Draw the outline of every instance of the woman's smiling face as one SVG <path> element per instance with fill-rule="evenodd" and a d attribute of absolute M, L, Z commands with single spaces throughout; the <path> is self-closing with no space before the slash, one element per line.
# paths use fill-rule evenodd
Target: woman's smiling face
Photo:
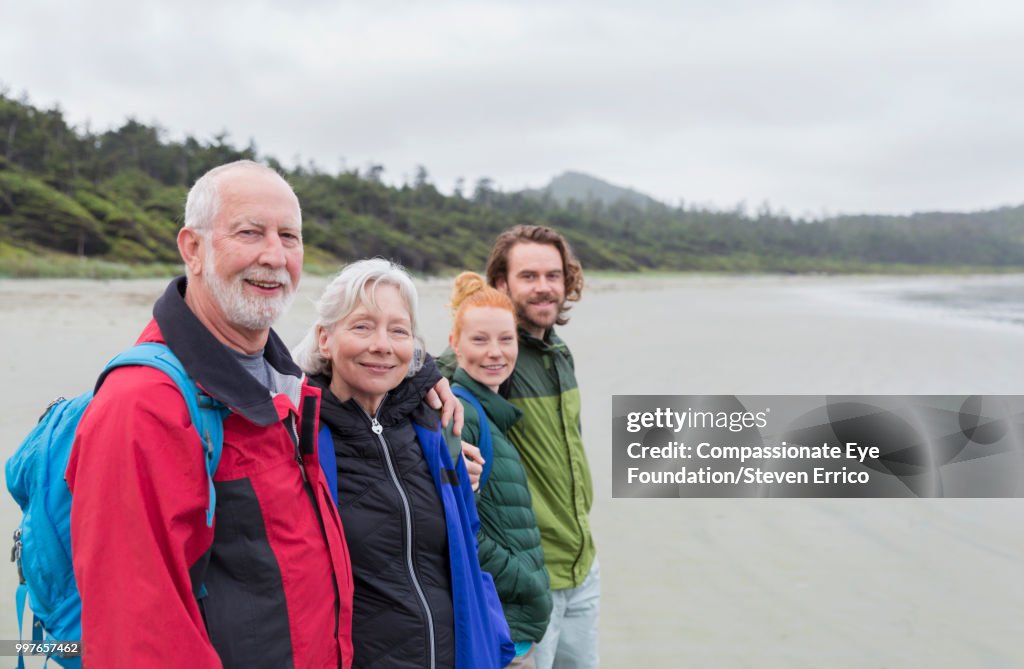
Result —
<path fill-rule="evenodd" d="M 332 369 L 331 390 L 342 401 L 353 398 L 371 415 L 375 412 L 385 394 L 399 385 L 406 376 L 413 358 L 415 345 L 409 309 L 396 286 L 384 284 L 376 287 L 374 296 L 376 307 L 361 302 L 344 318 L 329 328 L 320 330 L 319 341 L 321 355 L 331 360 Z"/>
<path fill-rule="evenodd" d="M 463 315 L 462 325 L 457 341 L 450 342 L 456 355 L 459 366 L 478 382 L 496 392 L 498 388 L 511 374 L 514 369 L 518 353 L 518 345 L 515 319 L 511 311 L 496 307 L 482 306 L 467 309 Z"/>

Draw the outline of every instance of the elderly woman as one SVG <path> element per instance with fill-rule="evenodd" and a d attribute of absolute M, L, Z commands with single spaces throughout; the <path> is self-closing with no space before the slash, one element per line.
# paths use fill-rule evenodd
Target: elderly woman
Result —
<path fill-rule="evenodd" d="M 354 585 L 353 631 L 354 667 L 492 669 L 503 666 L 514 654 L 491 577 L 479 569 L 476 534 L 479 524 L 463 459 L 454 457 L 440 429 L 438 415 L 421 401 L 425 393 L 440 377 L 431 361 L 424 365 L 415 288 L 405 270 L 385 260 L 375 259 L 352 263 L 329 283 L 316 306 L 317 321 L 293 355 L 313 383 L 322 389 L 320 450 L 332 448 L 336 458 L 338 505 L 351 556 Z"/>
<path fill-rule="evenodd" d="M 506 434 L 523 412 L 498 394 L 499 387 L 512 375 L 518 355 L 518 338 L 513 304 L 507 295 L 487 285 L 483 276 L 465 271 L 456 278 L 452 294 L 453 328 L 448 340 L 459 364 L 453 375 L 453 389 L 464 403 L 466 421 L 461 436 L 479 445 L 490 442 L 486 456 L 490 473 L 480 486 L 476 502 L 482 526 L 478 535 L 480 566 L 493 577 L 516 648 L 516 659 L 508 666 L 526 669 L 536 667 L 535 646 L 543 637 L 549 621 L 552 604 L 540 535 L 533 509 L 526 472 L 515 447 Z"/>

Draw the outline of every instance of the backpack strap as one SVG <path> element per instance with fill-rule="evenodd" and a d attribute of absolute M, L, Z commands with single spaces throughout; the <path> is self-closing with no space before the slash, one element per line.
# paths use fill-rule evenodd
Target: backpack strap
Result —
<path fill-rule="evenodd" d="M 154 342 L 138 344 L 116 356 L 107 364 L 97 381 L 95 389 L 98 390 L 110 372 L 119 367 L 130 366 L 146 366 L 160 370 L 173 380 L 184 398 L 193 424 L 196 428 L 202 441 L 208 481 L 209 501 L 207 512 L 207 526 L 212 527 L 216 501 L 216 495 L 213 479 L 221 456 L 223 444 L 223 421 L 231 411 L 226 406 L 200 389 L 184 368 L 181 362 L 166 345 Z"/>
<path fill-rule="evenodd" d="M 491 431 L 487 415 L 479 401 L 468 389 L 456 385 L 451 388 L 454 395 L 470 404 L 475 409 L 479 419 L 480 433 L 477 446 L 481 452 L 481 457 L 485 460 L 478 487 L 482 489 L 488 478 L 492 467 L 493 447 Z"/>
<path fill-rule="evenodd" d="M 23 582 L 17 586 L 16 595 L 16 610 L 19 633 L 19 640 L 24 639 L 23 630 L 24 611 L 28 593 L 27 585 Z M 17 669 L 25 669 L 24 655 L 19 652 Z"/>
<path fill-rule="evenodd" d="M 327 425 L 323 425 L 318 435 L 318 459 L 325 476 L 331 496 L 336 506 L 338 505 L 338 473 L 333 438 L 330 429 Z"/>

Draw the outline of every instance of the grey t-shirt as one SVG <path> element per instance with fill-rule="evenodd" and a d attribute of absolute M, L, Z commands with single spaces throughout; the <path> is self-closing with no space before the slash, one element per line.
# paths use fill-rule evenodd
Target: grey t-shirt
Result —
<path fill-rule="evenodd" d="M 276 375 L 265 358 L 263 350 L 251 355 L 242 353 L 227 346 L 228 350 L 249 374 L 272 393 L 277 392 L 275 380 Z"/>

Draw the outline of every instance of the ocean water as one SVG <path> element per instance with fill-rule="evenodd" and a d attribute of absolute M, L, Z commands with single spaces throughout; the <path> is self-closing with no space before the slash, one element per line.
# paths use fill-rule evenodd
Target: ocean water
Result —
<path fill-rule="evenodd" d="M 1024 276 L 1018 275 L 990 276 L 947 277 L 913 280 L 899 284 L 886 284 L 875 293 L 877 297 L 919 307 L 956 318 L 969 319 L 1024 326 Z"/>

